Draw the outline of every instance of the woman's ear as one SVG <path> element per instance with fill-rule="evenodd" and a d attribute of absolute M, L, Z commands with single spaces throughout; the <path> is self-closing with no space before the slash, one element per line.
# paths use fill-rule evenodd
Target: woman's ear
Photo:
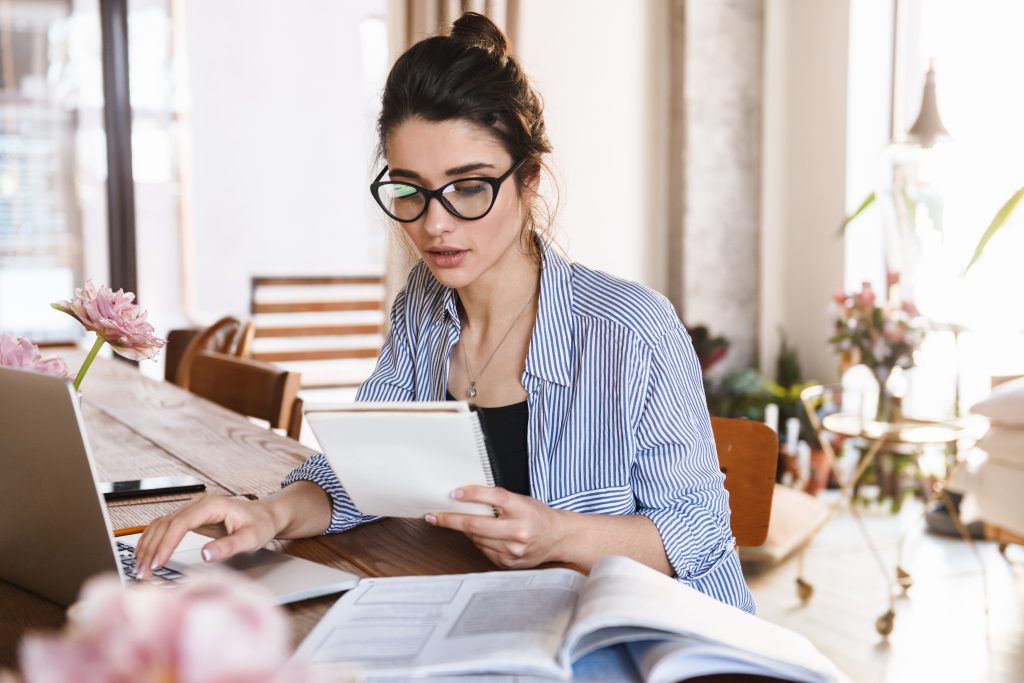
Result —
<path fill-rule="evenodd" d="M 524 177 L 521 189 L 522 198 L 528 202 L 535 200 L 539 194 L 540 178 L 540 168 L 539 166 L 529 175 Z"/>

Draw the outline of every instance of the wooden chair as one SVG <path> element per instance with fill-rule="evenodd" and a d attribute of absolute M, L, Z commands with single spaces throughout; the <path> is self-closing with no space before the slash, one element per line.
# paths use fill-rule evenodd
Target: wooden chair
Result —
<path fill-rule="evenodd" d="M 190 364 L 195 355 L 200 351 L 207 350 L 242 356 L 248 353 L 253 331 L 251 322 L 241 323 L 236 317 L 226 316 L 204 329 L 176 329 L 169 331 L 167 347 L 164 352 L 165 362 L 165 380 L 172 382 L 183 388 L 189 389 Z"/>
<path fill-rule="evenodd" d="M 380 275 L 364 276 L 256 276 L 251 279 L 250 312 L 255 323 L 251 354 L 253 358 L 302 371 L 303 387 L 357 387 L 368 376 L 379 353 L 384 331 L 384 277 Z"/>
<path fill-rule="evenodd" d="M 778 460 L 778 440 L 774 430 L 757 421 L 717 417 L 711 417 L 711 423 L 721 469 L 725 476 L 725 487 L 730 494 L 731 528 L 739 546 L 760 546 L 767 539 Z"/>
<path fill-rule="evenodd" d="M 191 360 L 189 368 L 189 390 L 237 413 L 267 421 L 271 427 L 286 430 L 289 437 L 299 440 L 302 418 L 302 400 L 297 398 L 300 382 L 298 373 L 290 372 L 266 363 L 211 351 L 199 351 Z"/>

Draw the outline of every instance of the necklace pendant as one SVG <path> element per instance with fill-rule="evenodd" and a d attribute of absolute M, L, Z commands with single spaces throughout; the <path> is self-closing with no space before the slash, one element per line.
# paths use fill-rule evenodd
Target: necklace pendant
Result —
<path fill-rule="evenodd" d="M 477 390 L 475 388 L 475 381 L 468 386 L 467 395 L 469 399 L 475 398 L 477 394 Z"/>

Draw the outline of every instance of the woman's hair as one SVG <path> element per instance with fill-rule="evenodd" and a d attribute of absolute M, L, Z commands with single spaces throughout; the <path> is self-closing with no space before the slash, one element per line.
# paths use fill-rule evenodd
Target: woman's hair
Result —
<path fill-rule="evenodd" d="M 542 102 L 511 53 L 508 40 L 497 26 L 481 14 L 468 12 L 454 22 L 450 35 L 430 37 L 413 45 L 396 61 L 387 79 L 377 126 L 379 138 L 378 155 L 385 157 L 390 134 L 402 123 L 415 117 L 434 122 L 458 119 L 471 121 L 490 131 L 515 161 L 524 160 L 514 177 L 519 188 L 529 179 L 539 174 L 544 164 L 543 156 L 552 150 L 545 129 Z M 539 221 L 537 206 L 529 206 L 525 246 L 527 253 L 536 253 L 533 237 L 534 232 L 546 232 L 550 221 Z"/>

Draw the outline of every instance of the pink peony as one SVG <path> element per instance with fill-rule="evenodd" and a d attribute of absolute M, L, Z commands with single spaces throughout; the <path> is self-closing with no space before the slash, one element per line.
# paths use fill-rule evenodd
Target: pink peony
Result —
<path fill-rule="evenodd" d="M 16 337 L 5 334 L 0 336 L 0 366 L 25 369 L 66 379 L 73 378 L 65 361 L 58 357 L 42 357 L 37 347 L 24 337 Z"/>
<path fill-rule="evenodd" d="M 91 281 L 86 281 L 84 288 L 76 289 L 75 296 L 71 301 L 63 301 L 52 304 L 54 308 L 73 316 L 86 328 L 111 345 L 115 352 L 134 361 L 154 358 L 167 341 L 154 335 L 154 328 L 146 321 L 147 313 L 133 303 L 135 294 L 119 289 L 116 293 L 104 285 L 97 290 Z"/>
<path fill-rule="evenodd" d="M 19 649 L 25 683 L 52 681 L 77 681 L 81 683 L 154 683 L 168 681 L 179 683 L 296 683 L 309 680 L 307 670 L 288 664 L 288 623 L 283 613 L 271 603 L 270 597 L 235 577 L 214 576 L 194 578 L 172 592 L 146 585 L 124 589 L 118 579 L 109 576 L 91 580 L 86 586 L 63 634 L 27 636 Z"/>
<path fill-rule="evenodd" d="M 871 287 L 870 283 L 864 282 L 862 285 L 862 290 L 854 295 L 854 299 L 857 305 L 869 309 L 873 307 L 876 300 L 876 296 Z"/>

